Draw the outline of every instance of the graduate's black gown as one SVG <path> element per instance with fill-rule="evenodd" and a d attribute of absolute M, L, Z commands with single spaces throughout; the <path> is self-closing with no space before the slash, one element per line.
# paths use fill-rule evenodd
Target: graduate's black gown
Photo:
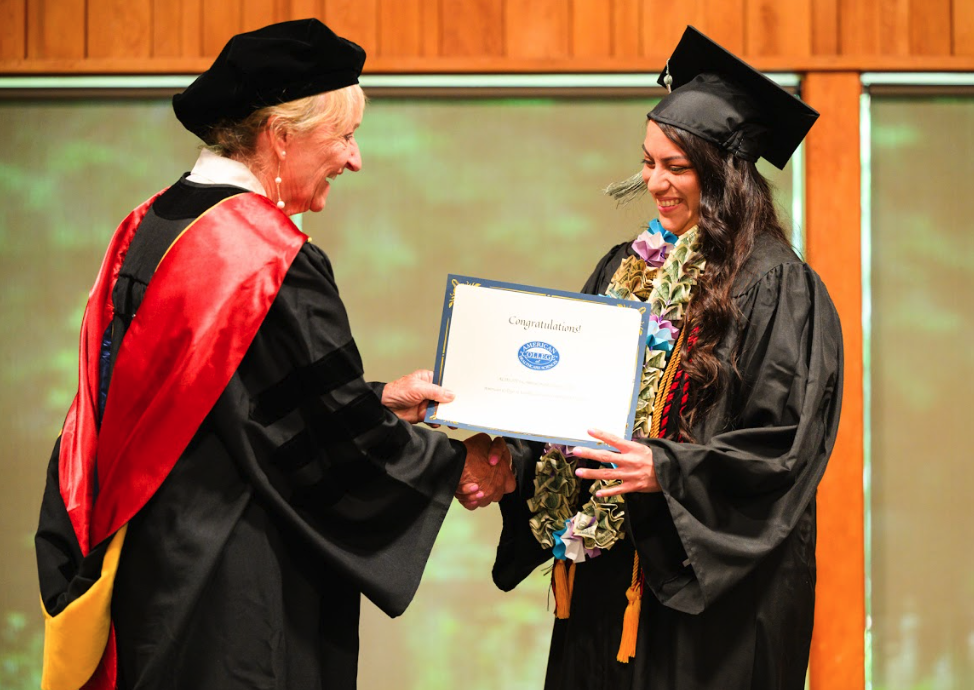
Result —
<path fill-rule="evenodd" d="M 124 690 L 319 689 L 349 690 L 356 686 L 360 597 L 362 592 L 389 616 L 399 615 L 411 600 L 459 479 L 465 456 L 464 445 L 436 432 L 409 426 L 380 404 L 381 386 L 364 382 L 361 363 L 327 256 L 310 242 L 299 251 L 270 310 L 236 373 L 164 484 L 129 524 L 115 584 L 111 612 L 117 637 L 119 687 Z M 163 252 L 190 222 L 221 199 L 246 191 L 238 188 L 198 185 L 182 179 L 156 201 L 136 233 L 112 297 L 115 308 L 110 364 Z M 73 534 L 58 493 L 57 447 L 49 471 L 37 543 L 42 596 L 64 589 L 63 575 L 81 556 L 62 535 Z"/>
<path fill-rule="evenodd" d="M 815 578 L 815 497 L 838 427 L 842 379 L 842 346 L 839 319 L 826 290 L 817 275 L 781 243 L 766 237 L 759 239 L 733 290 L 734 301 L 740 312 L 741 332 L 728 334 L 716 353 L 725 363 L 736 350 L 741 379 L 730 385 L 716 406 L 693 431 L 697 443 L 676 443 L 673 423 L 663 439 L 649 440 L 662 493 L 626 495 L 626 537 L 600 556 L 577 566 L 569 620 L 555 621 L 545 688 L 549 690 L 780 690 L 801 690 L 804 685 L 813 621 Z M 509 590 L 550 557 L 529 534 L 526 500 L 533 492 L 533 474 L 541 450 L 536 444 L 514 443 L 519 489 L 502 500 L 504 524 L 493 577 L 500 589 Z M 636 548 L 645 579 L 636 655 L 627 665 L 616 661 Z M 628 243 L 613 248 L 600 262 L 584 289 L 601 295 L 629 249 Z"/>

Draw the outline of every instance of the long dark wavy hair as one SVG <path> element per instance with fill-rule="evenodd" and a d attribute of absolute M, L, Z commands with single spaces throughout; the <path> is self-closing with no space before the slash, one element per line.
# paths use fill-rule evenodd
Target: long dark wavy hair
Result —
<path fill-rule="evenodd" d="M 690 380 L 690 397 L 680 416 L 680 432 L 683 438 L 693 442 L 692 427 L 711 409 L 734 377 L 739 377 L 736 353 L 731 353 L 731 360 L 723 364 L 715 354 L 716 348 L 731 329 L 740 329 L 739 314 L 733 299 L 732 289 L 737 275 L 752 252 L 756 237 L 766 234 L 786 244 L 788 240 L 774 204 L 771 185 L 758 171 L 754 163 L 745 161 L 697 136 L 669 125 L 657 123 L 665 135 L 685 152 L 697 174 L 701 188 L 698 230 L 701 251 L 707 262 L 705 270 L 698 283 L 690 308 L 690 324 L 696 331 L 696 342 L 690 352 L 685 341 L 682 353 L 682 367 Z"/>

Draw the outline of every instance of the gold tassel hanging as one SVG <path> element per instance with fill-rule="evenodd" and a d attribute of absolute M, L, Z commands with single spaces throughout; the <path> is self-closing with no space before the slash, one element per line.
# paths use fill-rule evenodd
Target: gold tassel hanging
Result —
<path fill-rule="evenodd" d="M 571 560 L 571 565 L 567 566 L 568 560 L 556 560 L 553 569 L 553 586 L 555 601 L 555 614 L 557 619 L 568 619 L 570 615 L 570 610 L 575 572 L 575 562 Z"/>
<path fill-rule="evenodd" d="M 641 609 L 642 585 L 640 574 L 638 553 L 635 553 L 634 560 L 632 582 L 626 593 L 628 603 L 624 616 L 622 637 L 617 658 L 620 663 L 627 663 L 635 655 Z"/>

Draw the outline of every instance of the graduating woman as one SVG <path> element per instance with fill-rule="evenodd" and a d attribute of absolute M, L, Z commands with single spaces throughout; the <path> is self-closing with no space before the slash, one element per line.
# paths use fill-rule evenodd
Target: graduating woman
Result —
<path fill-rule="evenodd" d="M 598 263 L 583 291 L 645 301 L 652 317 L 632 442 L 593 429 L 592 435 L 620 451 L 512 443 L 519 489 L 501 500 L 504 525 L 494 570 L 496 585 L 508 591 L 553 554 L 556 615 L 546 679 L 546 689 L 799 690 L 804 686 L 813 621 L 815 577 L 815 496 L 837 433 L 842 381 L 842 342 L 837 314 L 822 281 L 791 249 L 774 207 L 771 189 L 754 164 L 760 156 L 782 169 L 816 119 L 816 112 L 690 27 L 675 50 L 659 82 L 673 89 L 648 115 L 640 187 L 652 195 L 660 215 L 640 237 L 612 248 Z"/>
<path fill-rule="evenodd" d="M 506 461 L 492 467 L 487 457 L 507 454 L 480 434 L 463 443 L 409 424 L 422 420 L 427 399 L 450 400 L 453 395 L 431 384 L 431 372 L 417 372 L 387 385 L 367 384 L 329 260 L 289 219 L 289 214 L 323 210 L 334 179 L 363 165 L 355 136 L 366 102 L 358 81 L 366 54 L 315 19 L 277 24 L 233 37 L 210 68 L 172 102 L 178 119 L 207 144 L 191 172 L 132 212 L 117 229 L 90 297 L 82 326 L 79 389 L 51 458 L 36 545 L 46 629 L 43 687 L 52 690 L 94 689 L 355 688 L 361 593 L 392 617 L 402 613 L 415 592 L 438 531 L 460 480 L 479 484 L 473 502 L 495 500 L 514 485 Z"/>

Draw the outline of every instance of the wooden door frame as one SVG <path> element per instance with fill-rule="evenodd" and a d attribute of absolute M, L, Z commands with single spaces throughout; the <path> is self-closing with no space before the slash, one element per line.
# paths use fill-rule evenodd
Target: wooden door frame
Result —
<path fill-rule="evenodd" d="M 865 685 L 865 642 L 866 620 L 864 500 L 864 423 L 862 289 L 862 211 L 860 99 L 862 92 L 860 72 L 811 72 L 802 81 L 802 98 L 823 114 L 807 138 L 805 158 L 806 172 L 806 259 L 823 279 L 838 310 L 842 324 L 844 347 L 844 390 L 839 434 L 830 462 L 818 493 L 817 579 L 815 624 L 810 663 L 811 690 L 861 690 Z"/>

